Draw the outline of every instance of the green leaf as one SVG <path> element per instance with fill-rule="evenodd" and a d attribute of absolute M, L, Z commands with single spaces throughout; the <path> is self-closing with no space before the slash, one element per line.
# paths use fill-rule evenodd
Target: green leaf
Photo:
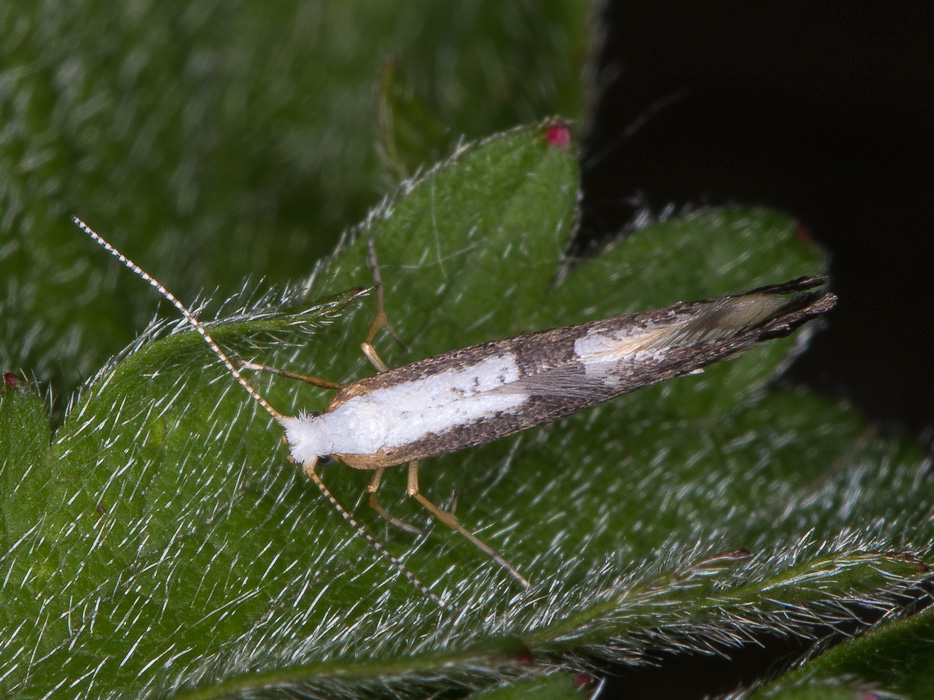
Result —
<path fill-rule="evenodd" d="M 41 601 L 36 602 L 43 589 L 35 583 L 55 574 L 56 564 L 48 543 L 40 536 L 41 526 L 49 505 L 55 500 L 55 489 L 49 478 L 51 458 L 49 446 L 50 434 L 46 406 L 33 392 L 10 375 L 6 375 L 0 383 L 0 562 L 5 575 L 0 596 L 0 628 L 2 635 L 0 650 L 0 677 L 20 671 L 29 664 L 28 655 L 33 649 L 23 642 L 35 638 L 34 629 L 43 627 L 48 617 L 43 617 Z"/>
<path fill-rule="evenodd" d="M 544 700 L 579 700 L 590 696 L 587 685 L 579 683 L 574 677 L 563 673 L 557 673 L 552 676 L 543 678 L 531 678 L 519 680 L 505 686 L 469 695 L 470 700 L 523 700 L 527 699 Z"/>
<path fill-rule="evenodd" d="M 751 697 L 793 699 L 836 697 L 843 698 L 931 698 L 934 685 L 934 668 L 930 662 L 934 651 L 934 611 L 930 608 L 911 618 L 889 622 L 858 638 L 845 641 L 758 691 Z"/>
<path fill-rule="evenodd" d="M 390 529 L 359 500 L 370 476 L 336 464 L 321 471 L 337 498 L 426 583 L 461 609 L 455 614 L 438 607 L 359 540 L 287 457 L 278 431 L 190 330 L 166 336 L 157 327 L 87 386 L 53 441 L 54 461 L 42 475 L 55 486 L 42 494 L 44 514 L 30 536 L 45 554 L 40 567 L 20 547 L 4 554 L 0 608 L 17 611 L 0 645 L 0 658 L 13 659 L 0 682 L 5 693 L 37 698 L 64 686 L 75 696 L 212 698 L 289 688 L 327 696 L 454 694 L 552 674 L 583 656 L 637 659 L 665 648 L 707 649 L 710 643 L 740 643 L 763 629 L 797 635 L 851 618 L 848 605 L 867 602 L 895 615 L 901 594 L 929 575 L 903 552 L 929 553 L 931 484 L 918 477 L 922 458 L 913 445 L 872 435 L 848 406 L 770 382 L 801 339 L 782 339 L 694 376 L 655 386 L 519 437 L 429 461 L 420 472 L 423 493 L 449 508 L 457 495 L 457 514 L 535 584 L 528 592 L 461 538 L 437 525 L 424 537 Z M 217 341 L 249 359 L 346 382 L 373 372 L 358 349 L 374 312 L 373 299 L 347 291 L 370 283 L 365 239 L 375 239 L 390 319 L 410 351 L 380 335 L 377 350 L 394 365 L 484 340 L 754 287 L 821 271 L 820 253 L 797 237 L 795 223 L 774 213 L 745 209 L 706 210 L 648 227 L 592 258 L 568 261 L 564 256 L 577 202 L 575 155 L 545 138 L 552 126 L 536 124 L 467 146 L 383 203 L 302 288 L 280 305 L 267 299 L 211 326 Z M 275 407 L 288 414 L 324 408 L 329 393 L 266 375 L 253 382 Z M 427 516 L 406 498 L 402 470 L 388 471 L 381 501 L 396 516 L 427 528 Z"/>

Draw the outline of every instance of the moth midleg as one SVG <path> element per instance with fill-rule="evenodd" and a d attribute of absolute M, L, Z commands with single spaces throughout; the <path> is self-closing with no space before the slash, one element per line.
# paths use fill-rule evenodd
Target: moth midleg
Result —
<path fill-rule="evenodd" d="M 488 545 L 464 527 L 453 513 L 441 509 L 420 493 L 418 485 L 418 474 L 419 462 L 415 461 L 408 464 L 408 495 L 414 498 L 433 516 L 451 529 L 460 533 L 479 549 L 509 573 L 525 588 L 529 588 L 531 584 L 510 564 Z"/>
<path fill-rule="evenodd" d="M 335 508 L 346 522 L 365 540 L 383 556 L 414 585 L 438 604 L 443 607 L 452 611 L 457 609 L 436 594 L 429 588 L 396 557 L 392 554 L 361 525 L 355 520 L 348 510 L 344 508 L 323 482 L 317 472 L 317 459 L 303 464 L 303 471 L 308 478 L 312 480 L 327 499 Z"/>
<path fill-rule="evenodd" d="M 384 290 L 377 258 L 374 239 L 370 238 L 367 242 L 367 261 L 373 277 L 377 306 L 377 310 L 372 320 L 361 348 L 364 354 L 378 372 L 387 372 L 389 367 L 379 356 L 372 343 L 379 331 L 385 328 L 405 352 L 407 348 L 389 322 L 385 311 Z"/>
<path fill-rule="evenodd" d="M 390 523 L 412 534 L 423 535 L 427 533 L 425 531 L 402 520 L 390 514 L 379 502 L 377 493 L 385 467 L 374 470 L 370 483 L 367 487 L 368 501 L 369 506 Z"/>
<path fill-rule="evenodd" d="M 232 360 L 240 369 L 264 372 L 291 379 L 302 381 L 316 387 L 333 390 L 338 390 L 343 389 L 345 385 L 322 378 L 310 375 L 305 375 L 269 366 L 241 360 Z"/>

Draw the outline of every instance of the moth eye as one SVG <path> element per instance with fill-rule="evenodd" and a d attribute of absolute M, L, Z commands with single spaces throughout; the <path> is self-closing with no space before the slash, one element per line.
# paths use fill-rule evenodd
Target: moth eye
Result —
<path fill-rule="evenodd" d="M 331 455 L 325 455 L 319 457 L 317 462 L 317 466 L 326 467 L 335 463 L 336 459 Z"/>

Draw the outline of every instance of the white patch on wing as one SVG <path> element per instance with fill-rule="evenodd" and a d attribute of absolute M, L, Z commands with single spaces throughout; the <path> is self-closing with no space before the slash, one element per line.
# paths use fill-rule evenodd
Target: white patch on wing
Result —
<path fill-rule="evenodd" d="M 456 427 L 467 425 L 495 414 L 512 412 L 527 400 L 527 393 L 500 393 L 493 391 L 520 378 L 515 356 L 508 354 L 487 358 L 469 367 L 449 370 L 431 376 L 378 389 L 350 399 L 332 411 L 319 416 L 282 419 L 293 458 L 302 464 L 314 457 L 336 454 L 374 454 L 383 448 L 406 446 L 429 434 L 441 434 Z"/>
<path fill-rule="evenodd" d="M 672 333 L 671 326 L 658 328 L 630 329 L 615 332 L 598 330 L 593 330 L 575 341 L 575 353 L 584 366 L 585 375 L 590 378 L 599 380 L 608 386 L 616 386 L 620 380 L 614 371 L 620 361 L 627 358 L 635 360 L 640 353 L 649 352 L 656 357 L 671 346 L 664 342 Z"/>
<path fill-rule="evenodd" d="M 666 353 L 674 349 L 697 346 L 703 343 L 712 343 L 735 336 L 766 321 L 779 311 L 785 302 L 782 297 L 765 294 L 747 294 L 742 296 L 721 298 L 699 305 L 690 312 L 683 312 L 656 325 L 651 323 L 642 328 L 630 328 L 614 331 L 594 329 L 575 341 L 575 353 L 584 366 L 585 374 L 591 381 L 602 381 L 608 388 L 620 384 L 618 365 L 625 360 L 635 363 L 642 361 L 656 363 L 661 361 Z"/>

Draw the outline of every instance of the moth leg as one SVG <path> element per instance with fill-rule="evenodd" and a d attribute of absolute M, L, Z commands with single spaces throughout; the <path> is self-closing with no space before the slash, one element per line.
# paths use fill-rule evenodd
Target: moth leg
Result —
<path fill-rule="evenodd" d="M 373 476 L 367 488 L 369 506 L 390 523 L 408 532 L 419 535 L 423 535 L 427 533 L 421 529 L 393 516 L 379 503 L 377 493 L 384 470 L 384 468 L 379 468 L 374 471 Z"/>
<path fill-rule="evenodd" d="M 265 372 L 291 379 L 302 381 L 314 386 L 325 389 L 338 390 L 342 389 L 345 385 L 318 377 L 314 376 L 298 374 L 290 371 L 241 360 L 232 360 L 239 370 L 247 370 Z"/>
<path fill-rule="evenodd" d="M 372 343 L 379 331 L 385 328 L 406 353 L 407 348 L 389 322 L 385 312 L 384 291 L 376 253 L 374 239 L 370 238 L 368 242 L 368 248 L 367 261 L 373 275 L 377 306 L 377 311 L 371 323 L 364 341 L 361 345 L 362 351 L 378 372 L 384 372 L 389 369 L 388 365 L 380 358 Z"/>
<path fill-rule="evenodd" d="M 453 530 L 457 531 L 515 578 L 523 587 L 529 588 L 531 584 L 519 572 L 488 545 L 482 541 L 464 527 L 453 513 L 442 510 L 419 492 L 418 483 L 418 475 L 419 461 L 409 462 L 408 483 L 408 495 L 414 498 L 437 519 Z"/>

